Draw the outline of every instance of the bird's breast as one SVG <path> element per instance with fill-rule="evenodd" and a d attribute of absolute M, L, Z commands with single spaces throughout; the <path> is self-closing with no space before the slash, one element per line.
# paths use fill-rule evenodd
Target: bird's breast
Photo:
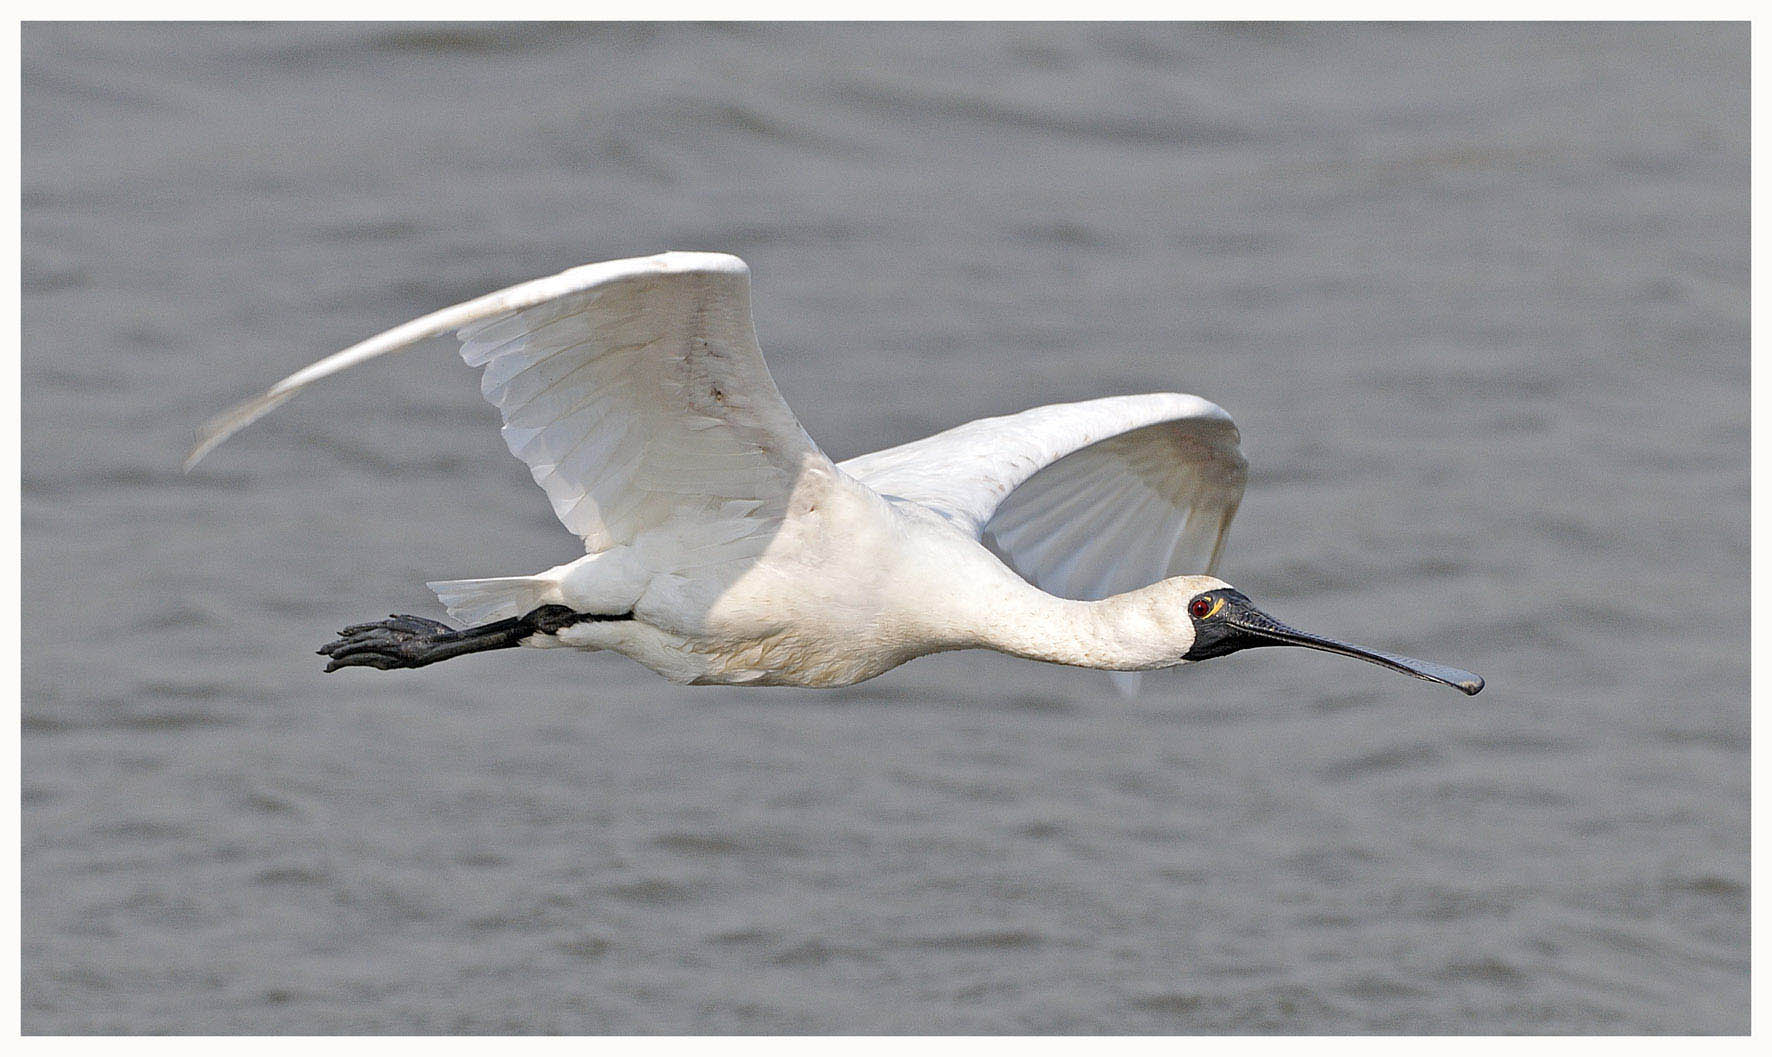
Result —
<path fill-rule="evenodd" d="M 940 604 L 944 575 L 926 570 L 929 533 L 950 536 L 953 530 L 909 522 L 877 495 L 840 476 L 800 495 L 755 557 L 726 566 L 717 577 L 708 569 L 656 578 L 635 608 L 638 617 L 669 633 L 682 650 L 693 656 L 694 682 L 821 687 L 843 686 L 871 678 L 941 645 L 922 629 L 928 612 Z"/>
<path fill-rule="evenodd" d="M 829 644 L 786 633 L 741 643 L 705 644 L 696 650 L 706 665 L 702 674 L 693 682 L 705 684 L 735 684 L 823 688 L 845 686 L 870 679 L 904 662 L 910 657 L 898 651 L 874 649 L 833 649 Z"/>

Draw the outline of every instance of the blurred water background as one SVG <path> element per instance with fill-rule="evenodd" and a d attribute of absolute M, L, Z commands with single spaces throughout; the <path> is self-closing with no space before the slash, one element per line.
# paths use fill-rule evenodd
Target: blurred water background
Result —
<path fill-rule="evenodd" d="M 27 24 L 23 36 L 23 1024 L 26 1032 L 1741 1032 L 1748 1027 L 1748 33 L 1745 26 L 187 26 Z M 616 655 L 493 653 L 416 672 L 323 674 L 314 648 L 342 624 L 395 611 L 438 614 L 424 580 L 532 572 L 575 553 L 447 342 L 376 364 L 287 406 L 182 477 L 177 464 L 200 421 L 301 364 L 419 313 L 569 265 L 672 248 L 733 251 L 753 265 L 757 327 L 783 393 L 838 460 L 984 415 L 1112 393 L 1178 388 L 1220 402 L 1241 424 L 1253 473 L 1222 573 L 1286 621 L 1477 670 L 1490 688 L 1472 699 L 1335 657 L 1265 650 L 1154 677 L 1127 703 L 1102 676 L 977 653 L 929 658 L 843 692 L 678 689 Z"/>

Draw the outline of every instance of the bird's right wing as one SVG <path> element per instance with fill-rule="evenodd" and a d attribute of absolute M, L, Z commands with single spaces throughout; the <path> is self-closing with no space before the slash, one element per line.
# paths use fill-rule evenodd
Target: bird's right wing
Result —
<path fill-rule="evenodd" d="M 594 552 L 632 541 L 637 534 L 675 519 L 757 521 L 779 515 L 797 478 L 809 469 L 829 469 L 830 462 L 803 431 L 772 380 L 756 341 L 750 316 L 748 267 L 736 257 L 704 253 L 666 253 L 657 256 L 592 264 L 502 290 L 414 320 L 313 364 L 211 422 L 187 462 L 188 467 L 228 436 L 323 377 L 438 334 L 458 331 L 467 364 L 483 368 L 482 392 L 502 412 L 504 439 L 548 495 L 558 518 Z"/>
<path fill-rule="evenodd" d="M 1023 577 L 1049 593 L 1076 599 L 1096 599 L 1142 587 L 1168 576 L 1215 571 L 1228 525 L 1242 497 L 1247 472 L 1236 427 L 1222 408 L 1195 396 L 1160 392 L 1041 407 L 1012 415 L 975 421 L 918 441 L 849 460 L 839 467 L 884 495 L 919 502 L 993 547 Z"/>

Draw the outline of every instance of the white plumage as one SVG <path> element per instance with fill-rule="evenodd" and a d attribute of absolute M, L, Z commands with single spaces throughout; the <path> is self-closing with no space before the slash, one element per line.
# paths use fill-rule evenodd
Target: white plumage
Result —
<path fill-rule="evenodd" d="M 186 469 L 228 436 L 319 379 L 432 336 L 457 331 L 466 363 L 482 369 L 482 392 L 501 411 L 505 441 L 546 492 L 561 522 L 584 541 L 587 556 L 536 575 L 432 583 L 451 616 L 478 627 L 456 632 L 415 617 L 354 627 L 326 649 L 336 666 L 412 667 L 480 649 L 520 644 L 620 650 L 677 682 L 837 686 L 869 678 L 920 654 L 972 646 L 1125 673 L 1166 666 L 1264 643 L 1332 647 L 1474 693 L 1481 681 L 1463 672 L 1312 638 L 1273 622 L 1213 575 L 1247 476 L 1236 429 L 1225 411 L 1199 397 L 1165 393 L 1097 399 L 982 420 L 834 466 L 801 427 L 775 387 L 752 331 L 747 266 L 723 254 L 670 253 L 580 267 L 423 316 L 313 364 L 209 424 Z M 1203 621 L 1204 597 L 1233 605 Z"/>

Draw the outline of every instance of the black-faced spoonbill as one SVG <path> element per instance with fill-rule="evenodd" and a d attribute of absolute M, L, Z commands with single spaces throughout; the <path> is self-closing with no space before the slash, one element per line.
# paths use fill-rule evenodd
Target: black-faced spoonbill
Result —
<path fill-rule="evenodd" d="M 508 288 L 411 321 L 304 368 L 207 425 L 186 470 L 221 441 L 319 379 L 433 336 L 458 331 L 467 364 L 483 368 L 482 392 L 502 412 L 504 436 L 588 554 L 537 575 L 429 583 L 462 630 L 412 615 L 352 626 L 323 648 L 328 667 L 414 668 L 472 652 L 518 646 L 617 650 L 678 683 L 837 687 L 871 678 L 922 654 L 973 647 L 1117 673 L 1128 690 L 1137 674 L 1262 646 L 1295 645 L 1355 657 L 1475 695 L 1484 681 L 1466 671 L 1310 635 L 1275 621 L 1213 573 L 1247 477 L 1236 428 L 1224 410 L 1196 396 L 1166 393 L 1103 398 L 971 422 L 930 437 L 834 465 L 807 435 L 775 387 L 752 331 L 747 265 L 727 254 L 671 253 L 593 264 Z"/>

